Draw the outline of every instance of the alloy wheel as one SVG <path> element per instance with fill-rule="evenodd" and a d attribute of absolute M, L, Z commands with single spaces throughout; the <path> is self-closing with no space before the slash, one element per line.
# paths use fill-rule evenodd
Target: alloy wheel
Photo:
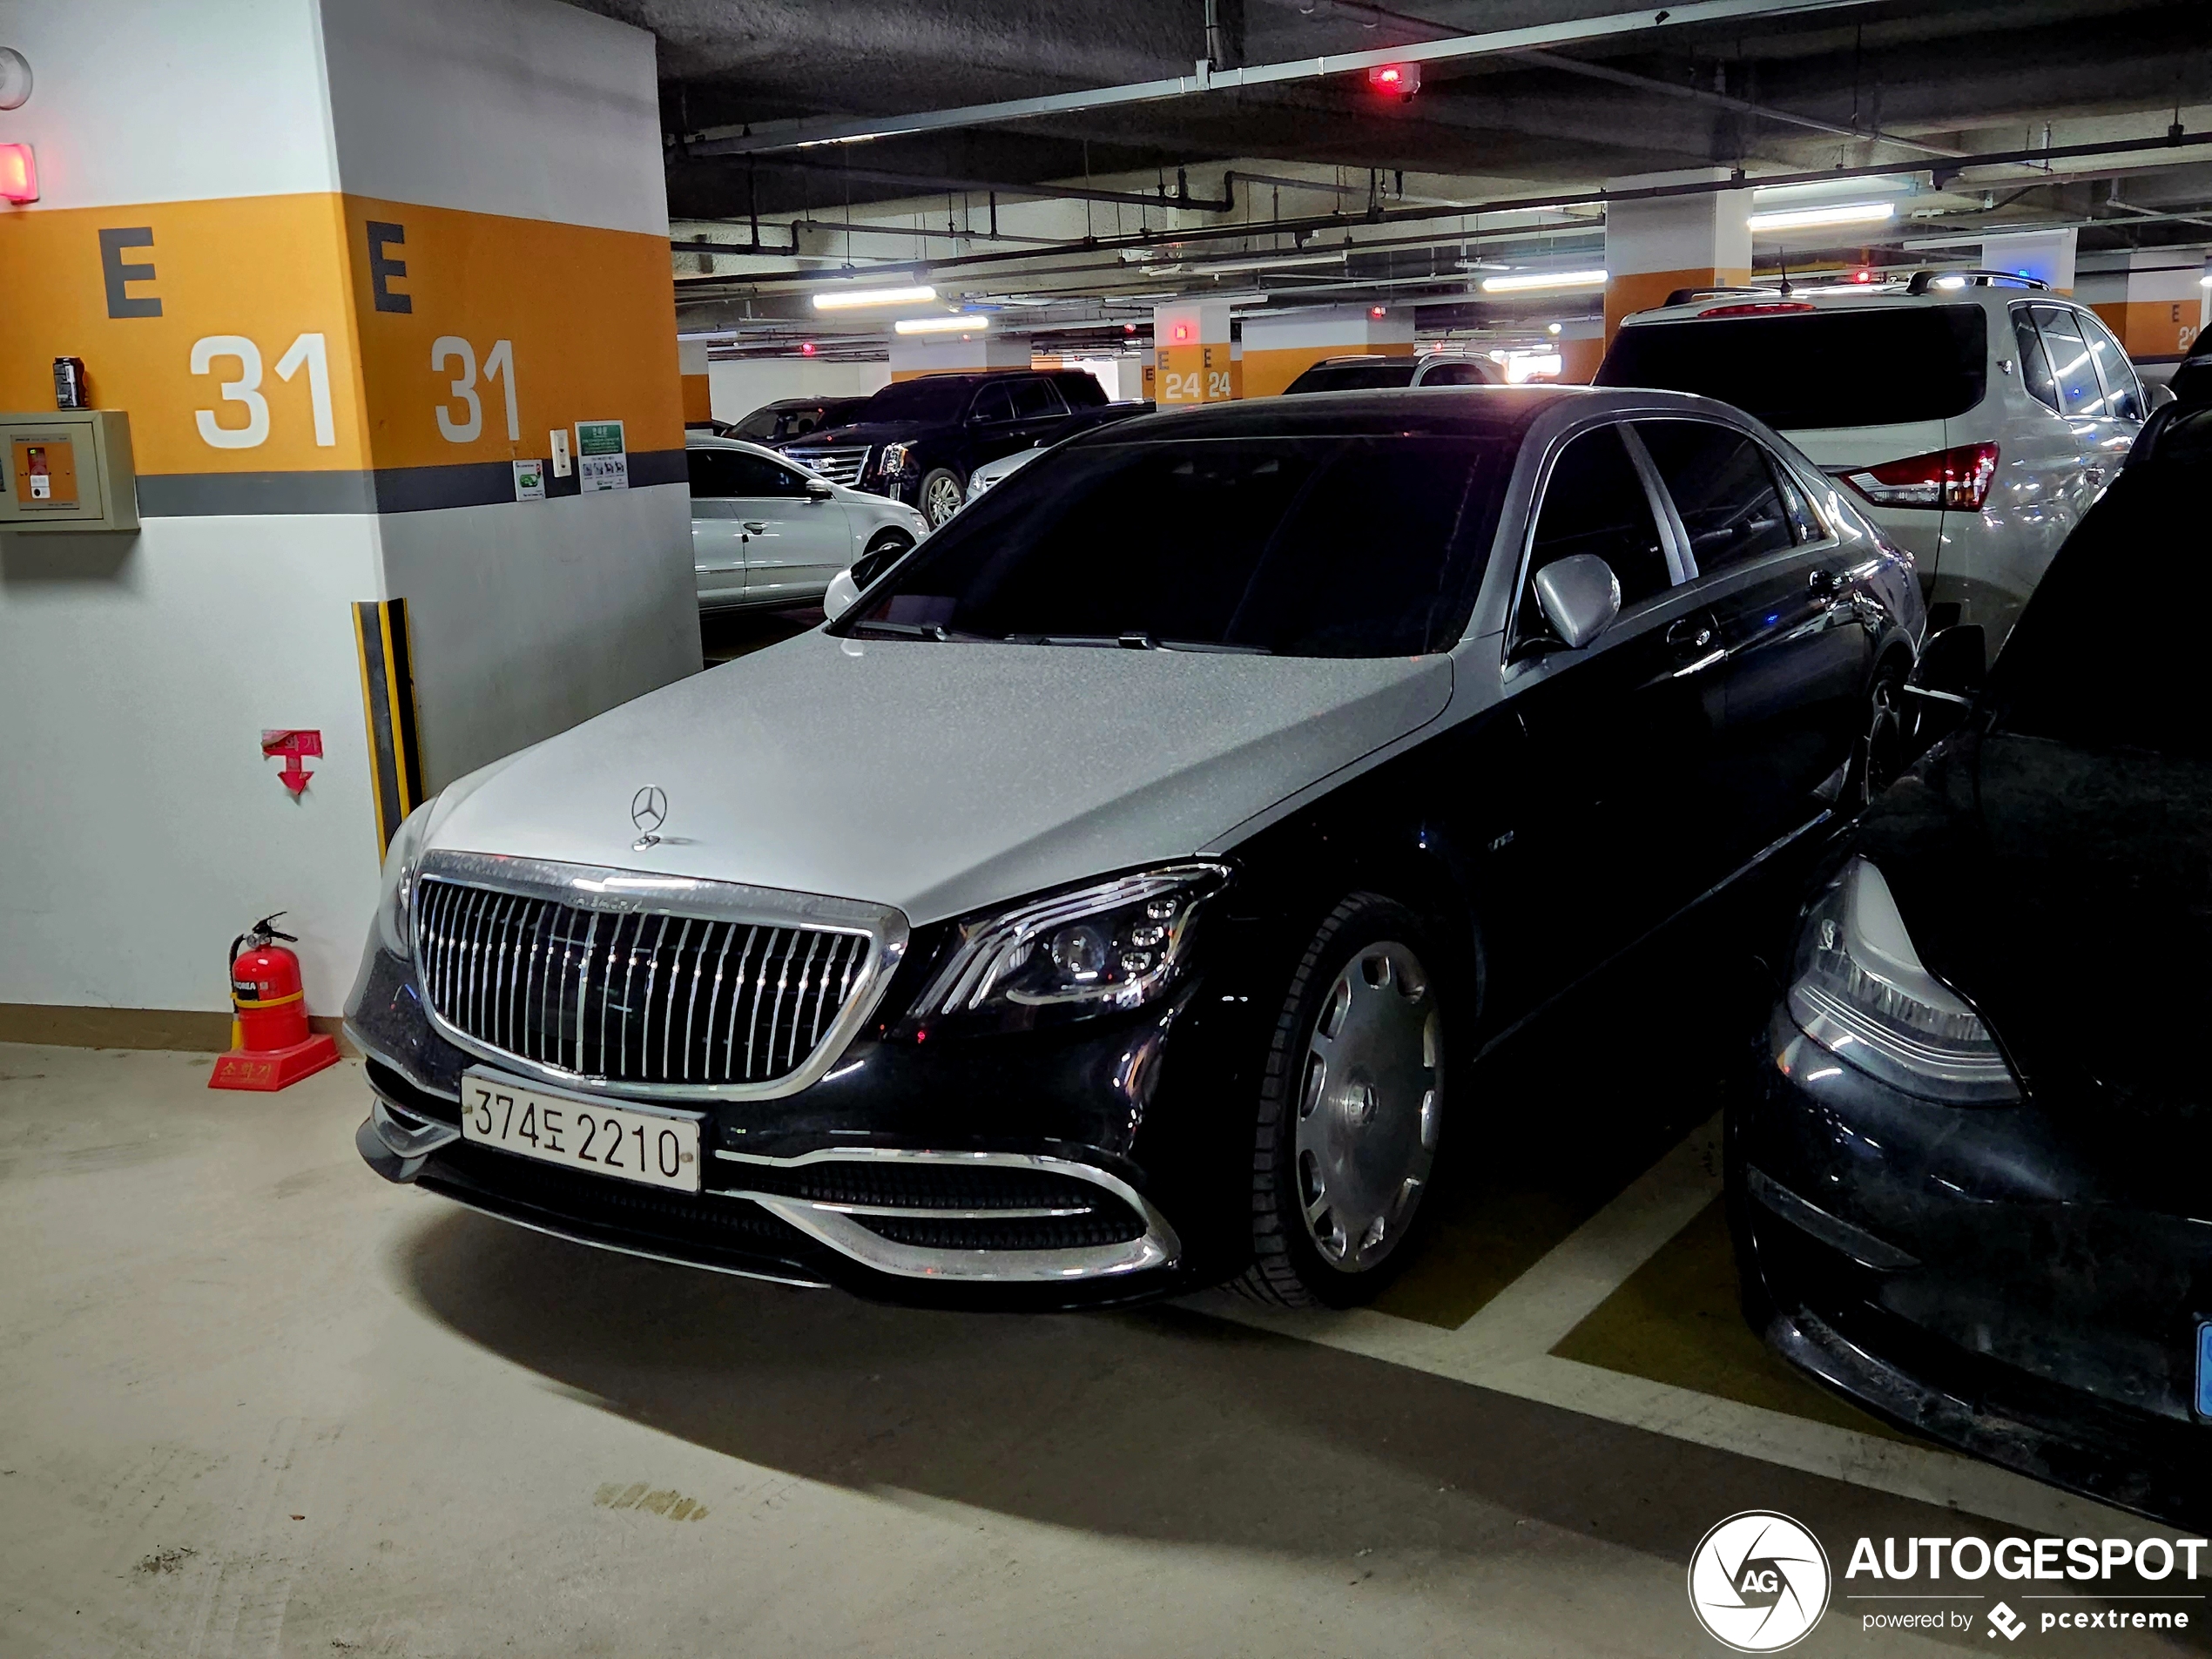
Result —
<path fill-rule="evenodd" d="M 958 482 L 948 475 L 942 475 L 931 480 L 925 496 L 924 509 L 933 527 L 941 526 L 958 511 L 961 504 L 961 494 Z"/>
<path fill-rule="evenodd" d="M 1359 950 L 1338 974 L 1306 1037 L 1294 1136 L 1297 1197 L 1306 1231 L 1323 1261 L 1345 1274 L 1375 1268 L 1406 1237 L 1431 1177 L 1441 1122 L 1443 1076 L 1441 1014 L 1427 974 L 1413 951 L 1397 941 L 1381 941 Z"/>

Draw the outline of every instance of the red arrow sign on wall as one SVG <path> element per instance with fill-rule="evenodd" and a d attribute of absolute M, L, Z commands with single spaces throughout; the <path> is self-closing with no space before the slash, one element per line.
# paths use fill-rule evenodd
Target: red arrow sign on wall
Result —
<path fill-rule="evenodd" d="M 260 737 L 263 757 L 280 756 L 284 763 L 278 775 L 281 783 L 295 799 L 303 792 L 313 775 L 301 765 L 304 758 L 320 758 L 324 752 L 320 730 L 264 729 Z"/>

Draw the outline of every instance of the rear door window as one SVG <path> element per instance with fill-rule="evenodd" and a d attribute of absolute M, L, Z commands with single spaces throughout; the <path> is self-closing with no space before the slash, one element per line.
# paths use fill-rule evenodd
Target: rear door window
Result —
<path fill-rule="evenodd" d="M 1610 565 L 1620 584 L 1624 610 L 1668 590 L 1671 581 L 1650 498 L 1616 428 L 1608 425 L 1573 438 L 1554 462 L 1536 521 L 1529 566 L 1529 580 L 1548 563 L 1576 554 L 1594 554 Z M 1521 617 L 1524 630 L 1540 615 L 1532 590 L 1523 595 Z"/>
<path fill-rule="evenodd" d="M 1768 459 L 1761 447 L 1746 435 L 1715 422 L 1681 420 L 1638 421 L 1636 427 L 1687 530 L 1692 559 L 1700 575 L 1711 575 L 1793 547 L 1797 538 Z"/>
<path fill-rule="evenodd" d="M 691 496 L 696 499 L 723 499 L 758 494 L 757 490 L 745 487 L 753 475 L 745 466 L 752 458 L 739 451 L 700 448 L 687 450 L 686 455 Z"/>
<path fill-rule="evenodd" d="M 2123 347 L 2093 313 L 2075 312 L 2071 314 L 2081 330 L 2105 392 L 2107 412 L 2114 418 L 2139 422 L 2145 418 L 2144 401 L 2139 381 Z"/>
<path fill-rule="evenodd" d="M 1016 383 L 1011 389 L 1015 417 L 1020 420 L 1034 420 L 1056 416 L 1066 413 L 1066 407 L 1058 392 L 1050 382 L 1042 380 L 1025 380 Z"/>
<path fill-rule="evenodd" d="M 1460 386 L 1485 384 L 1488 381 L 1480 366 L 1471 362 L 1454 362 L 1434 365 L 1428 369 L 1420 382 L 1424 386 Z"/>
<path fill-rule="evenodd" d="M 1008 423 L 1015 418 L 1008 388 L 1001 384 L 984 387 L 977 395 L 972 408 L 971 419 L 982 423 Z"/>
<path fill-rule="evenodd" d="M 2110 415 L 2106 393 L 2096 372 L 2090 348 L 2073 313 L 2061 307 L 2038 305 L 2030 308 L 2041 333 L 2060 399 L 2061 412 L 2069 416 L 2100 418 Z"/>
<path fill-rule="evenodd" d="M 1978 406 L 1986 392 L 1987 329 L 1984 313 L 1979 306 L 1905 304 L 1650 324 L 1622 328 L 1601 366 L 1595 383 L 1618 387 L 1646 387 L 1697 393 L 1731 404 L 1784 431 L 1885 425 L 1955 417 Z"/>
<path fill-rule="evenodd" d="M 2055 413 L 2060 407 L 2058 388 L 2043 342 L 2027 307 L 2014 307 L 2011 314 L 2019 354 L 2019 365 L 2023 388 L 2033 397 Z"/>

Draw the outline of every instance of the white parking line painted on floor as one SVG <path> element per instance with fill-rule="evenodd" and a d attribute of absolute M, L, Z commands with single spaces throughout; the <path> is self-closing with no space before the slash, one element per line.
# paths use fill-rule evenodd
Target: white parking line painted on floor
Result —
<path fill-rule="evenodd" d="M 1185 1305 L 1237 1323 L 1901 1497 L 1965 1510 L 2051 1535 L 2147 1536 L 2154 1528 L 2139 1518 L 1996 1467 L 1919 1445 L 1901 1442 L 1554 1356 L 1549 1351 L 1697 1216 L 1722 1190 L 1718 1115 L 1715 1115 L 1459 1328 L 1449 1331 L 1366 1308 L 1337 1312 L 1294 1312 L 1261 1308 L 1223 1291 L 1186 1298 Z"/>

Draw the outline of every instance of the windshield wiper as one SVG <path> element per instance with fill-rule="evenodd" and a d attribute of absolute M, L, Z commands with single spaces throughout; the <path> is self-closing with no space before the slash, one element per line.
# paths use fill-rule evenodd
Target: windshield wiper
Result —
<path fill-rule="evenodd" d="M 1037 633 L 1015 633 L 1005 636 L 1006 642 L 1028 644 L 1229 654 L 1273 655 L 1271 649 L 1264 646 L 1198 641 L 1164 640 L 1145 631 L 1130 631 L 1114 635 L 1075 635 Z"/>
<path fill-rule="evenodd" d="M 931 623 L 920 624 L 876 619 L 865 619 L 853 624 L 849 631 L 852 635 L 858 636 L 867 633 L 894 637 L 924 639 L 937 643 L 966 642 L 994 642 L 995 636 L 951 630 L 940 624 Z"/>

